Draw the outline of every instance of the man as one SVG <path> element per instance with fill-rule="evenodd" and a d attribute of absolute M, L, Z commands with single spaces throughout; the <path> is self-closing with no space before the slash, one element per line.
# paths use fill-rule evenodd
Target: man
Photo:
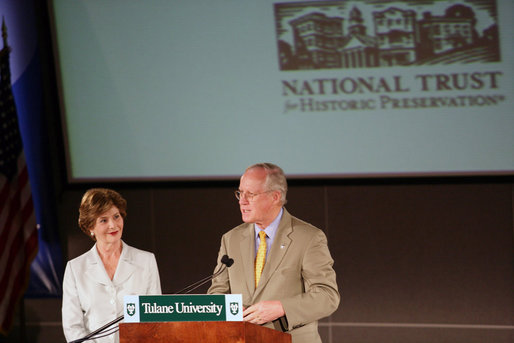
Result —
<path fill-rule="evenodd" d="M 318 320 L 331 314 L 337 309 L 340 300 L 332 258 L 328 249 L 326 236 L 322 231 L 309 224 L 290 215 L 284 207 L 286 202 L 287 184 L 285 176 L 281 168 L 271 163 L 263 163 L 250 166 L 241 177 L 239 189 L 235 193 L 239 202 L 243 223 L 222 236 L 218 262 L 225 253 L 234 259 L 234 264 L 213 280 L 208 294 L 242 294 L 245 308 L 243 314 L 244 321 L 262 325 L 292 334 L 292 343 L 312 343 L 321 342 L 317 327 Z M 264 264 L 262 271 L 257 266 Z M 222 266 L 220 261 L 216 270 Z"/>

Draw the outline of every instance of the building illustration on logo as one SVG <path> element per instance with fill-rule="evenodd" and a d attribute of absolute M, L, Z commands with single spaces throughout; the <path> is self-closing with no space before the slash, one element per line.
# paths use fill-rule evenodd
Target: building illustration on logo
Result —
<path fill-rule="evenodd" d="M 374 0 L 363 0 L 359 2 L 339 1 L 321 1 L 282 3 L 275 4 L 275 10 L 280 70 L 287 70 L 345 68 L 359 68 L 437 64 L 488 62 L 500 62 L 498 29 L 496 22 L 496 0 L 466 0 L 447 6 L 443 14 L 435 15 L 431 6 L 444 4 L 436 0 L 419 3 L 412 9 L 406 8 L 412 1 L 390 1 L 386 7 L 383 0 L 380 6 Z M 477 30 L 478 18 L 484 18 L 484 12 L 491 23 L 480 32 Z"/>

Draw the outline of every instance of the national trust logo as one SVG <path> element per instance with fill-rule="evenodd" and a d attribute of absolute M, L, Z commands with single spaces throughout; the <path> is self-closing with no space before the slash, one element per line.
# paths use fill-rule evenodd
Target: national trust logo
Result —
<path fill-rule="evenodd" d="M 506 60 L 502 62 L 498 16 L 503 2 L 498 0 L 379 0 L 342 0 L 322 1 L 298 1 L 274 3 L 278 65 L 281 72 L 281 95 L 284 100 L 283 113 L 308 113 L 387 110 L 440 110 L 444 108 L 457 109 L 501 106 L 508 97 L 501 90 L 505 70 L 512 68 Z"/>
<path fill-rule="evenodd" d="M 420 1 L 416 0 L 365 0 L 355 1 L 341 0 L 339 1 L 310 1 L 275 3 L 274 7 L 280 70 L 339 69 L 369 68 L 380 67 L 496 62 L 500 61 L 499 41 L 496 0 L 463 0 L 456 2 L 437 0 Z"/>

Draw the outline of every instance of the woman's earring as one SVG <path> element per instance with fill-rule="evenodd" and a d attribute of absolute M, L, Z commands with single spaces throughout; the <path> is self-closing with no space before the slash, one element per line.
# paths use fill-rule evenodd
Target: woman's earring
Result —
<path fill-rule="evenodd" d="M 91 236 L 94 236 L 94 233 L 92 231 L 90 232 Z"/>

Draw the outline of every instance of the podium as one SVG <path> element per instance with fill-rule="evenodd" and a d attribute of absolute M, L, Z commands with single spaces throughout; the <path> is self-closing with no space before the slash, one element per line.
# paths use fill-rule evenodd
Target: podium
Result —
<path fill-rule="evenodd" d="M 268 328 L 246 322 L 227 322 L 206 321 L 202 322 L 155 322 L 133 323 L 119 323 L 119 331 L 120 343 L 194 343 L 198 342 L 207 343 L 291 343 L 291 335 Z"/>

